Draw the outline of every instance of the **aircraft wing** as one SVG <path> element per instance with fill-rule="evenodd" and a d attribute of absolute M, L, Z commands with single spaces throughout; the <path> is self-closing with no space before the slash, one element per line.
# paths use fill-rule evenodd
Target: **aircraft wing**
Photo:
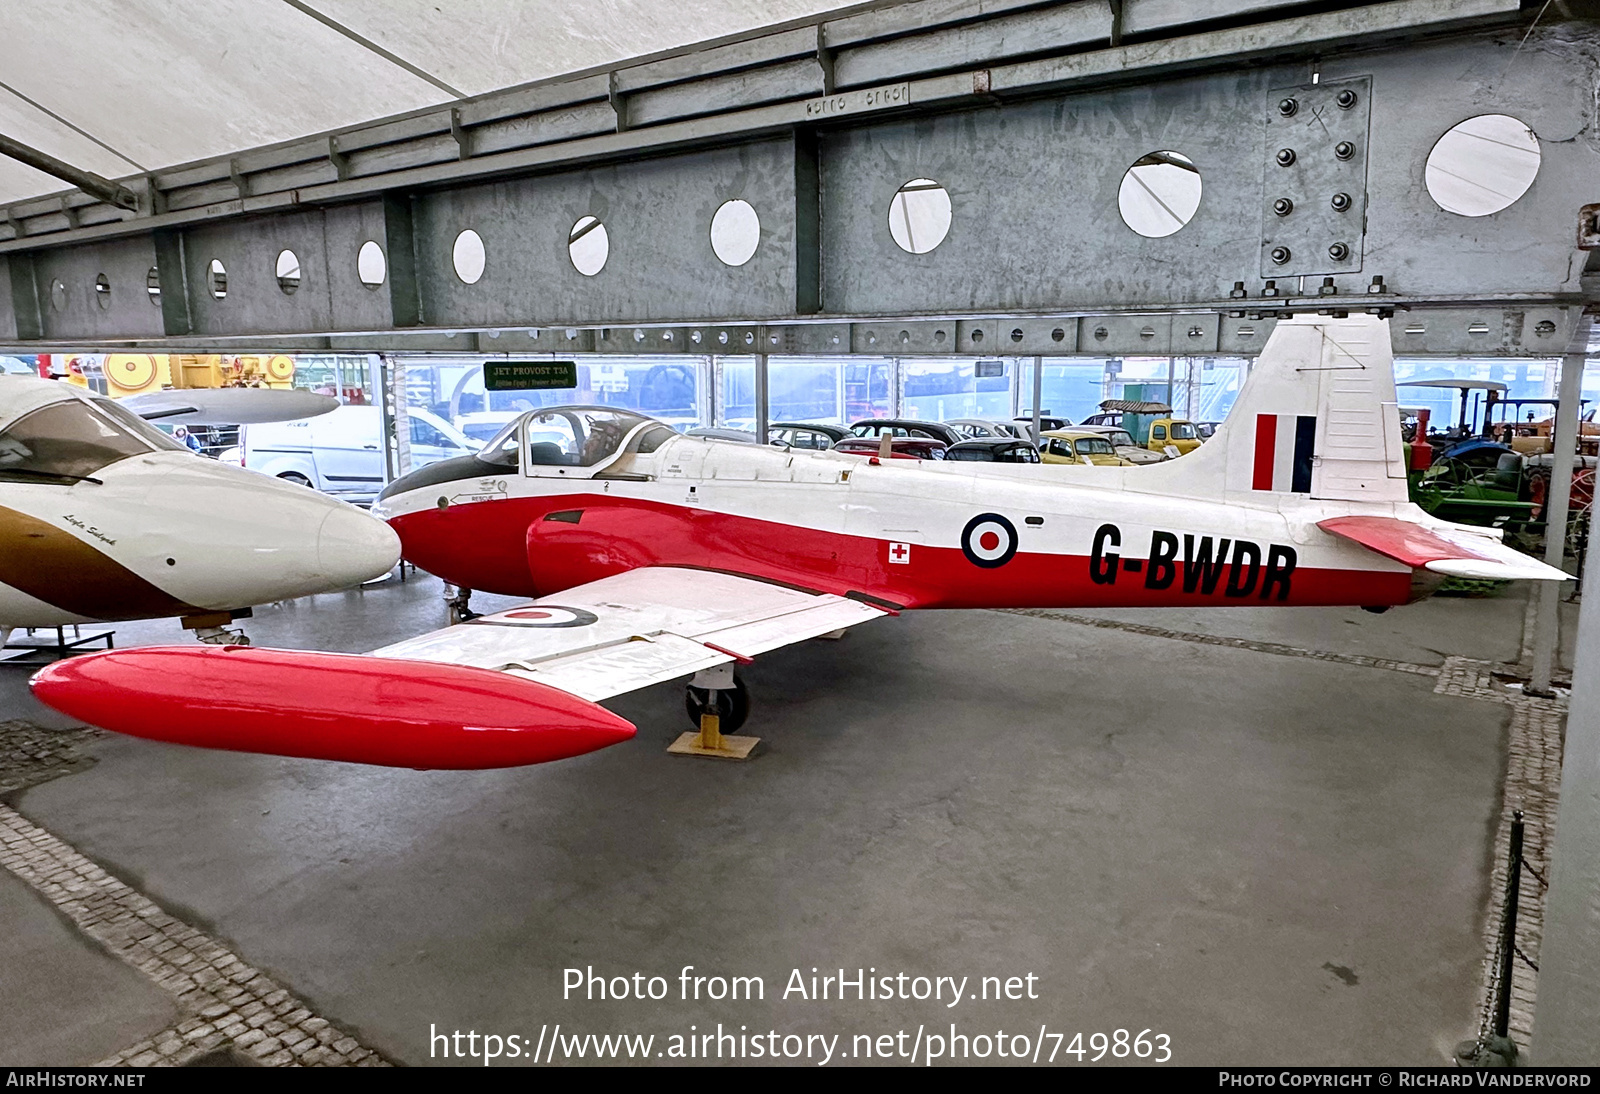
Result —
<path fill-rule="evenodd" d="M 812 593 L 728 573 L 671 567 L 646 567 L 605 578 L 517 608 L 481 617 L 376 650 L 372 656 L 491 669 L 546 685 L 593 702 L 730 662 L 748 660 L 759 654 L 890 614 L 885 610 L 848 598 Z"/>
<path fill-rule="evenodd" d="M 1500 540 L 1454 528 L 1431 528 L 1398 518 L 1379 516 L 1349 516 L 1328 519 L 1317 523 L 1319 528 L 1410 566 L 1451 576 L 1504 580 L 1568 580 L 1570 575 L 1504 545 Z"/>
<path fill-rule="evenodd" d="M 404 767 L 467 769 L 518 766 L 578 755 L 633 737 L 636 727 L 597 704 L 599 700 L 754 655 L 892 613 L 858 601 L 714 571 L 659 567 L 634 570 L 361 655 L 240 646 L 140 647 L 104 651 L 59 661 L 33 677 L 32 690 L 40 700 L 91 725 L 144 738 L 203 747 Z"/>

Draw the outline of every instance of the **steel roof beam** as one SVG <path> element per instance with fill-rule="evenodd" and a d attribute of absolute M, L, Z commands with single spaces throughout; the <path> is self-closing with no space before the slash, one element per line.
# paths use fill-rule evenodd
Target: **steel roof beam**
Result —
<path fill-rule="evenodd" d="M 1146 39 L 1110 47 L 1110 10 L 1102 0 L 1074 0 L 1046 5 L 970 0 L 916 0 L 836 20 L 820 20 L 810 34 L 790 29 L 704 50 L 494 93 L 419 113 L 130 178 L 129 188 L 160 190 L 166 212 L 147 199 L 140 210 L 163 224 L 179 224 L 414 187 L 667 151 L 700 143 L 736 140 L 836 116 L 949 108 L 1083 84 L 1107 84 L 1163 70 L 1287 60 L 1350 43 L 1395 40 L 1516 16 L 1518 0 L 1396 0 L 1295 16 L 1310 0 L 1226 4 L 1213 0 L 1175 6 L 1172 0 L 1125 0 L 1124 16 Z M 88 195 L 66 195 L 84 225 L 72 230 L 55 195 L 10 204 L 9 211 L 30 238 L 24 246 L 97 238 L 130 230 Z M 857 91 L 840 111 L 829 107 L 819 46 L 828 52 L 834 88 Z M 861 92 L 885 80 L 906 80 L 904 96 L 887 100 Z M 1266 21 L 1183 34 L 1187 26 L 1212 27 L 1227 12 L 1231 21 L 1267 17 Z M 473 152 L 465 161 L 453 136 L 452 111 Z M 234 164 L 253 195 L 241 201 L 231 178 Z M 349 163 L 345 178 L 329 158 L 330 140 Z M 612 99 L 624 103 L 628 122 L 620 133 Z M 20 241 L 0 239 L 0 252 L 16 248 Z"/>
<path fill-rule="evenodd" d="M 0 154 L 70 183 L 89 196 L 114 207 L 130 210 L 137 208 L 137 196 L 125 186 L 110 181 L 97 174 L 77 167 L 0 133 Z M 62 197 L 63 208 L 67 207 Z"/>

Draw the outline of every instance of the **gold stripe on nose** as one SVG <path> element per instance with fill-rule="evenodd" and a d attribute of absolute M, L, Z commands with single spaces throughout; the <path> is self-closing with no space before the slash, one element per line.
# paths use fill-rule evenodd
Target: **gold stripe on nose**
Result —
<path fill-rule="evenodd" d="M 0 582 L 71 614 L 106 621 L 167 617 L 195 612 L 197 608 L 178 599 L 66 530 L 0 505 Z"/>

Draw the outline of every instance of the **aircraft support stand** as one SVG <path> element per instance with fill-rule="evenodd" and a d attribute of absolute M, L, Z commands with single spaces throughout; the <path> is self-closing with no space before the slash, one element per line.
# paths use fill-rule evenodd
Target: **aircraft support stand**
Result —
<path fill-rule="evenodd" d="M 699 732 L 684 732 L 667 748 L 670 754 L 737 760 L 748 760 L 760 737 L 724 734 L 720 730 L 722 718 L 714 709 L 708 709 L 699 715 Z M 732 690 L 735 686 L 733 665 L 729 663 L 700 671 L 691 682 L 690 687 L 707 689 L 714 692 Z"/>

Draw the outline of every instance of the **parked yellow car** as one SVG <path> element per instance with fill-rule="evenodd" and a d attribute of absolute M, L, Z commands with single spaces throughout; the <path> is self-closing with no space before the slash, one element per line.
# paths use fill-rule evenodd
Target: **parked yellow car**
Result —
<path fill-rule="evenodd" d="M 1146 447 L 1153 451 L 1164 451 L 1169 446 L 1176 448 L 1179 454 L 1186 454 L 1201 446 L 1202 441 L 1193 423 L 1183 419 L 1161 418 L 1150 423 Z"/>
<path fill-rule="evenodd" d="M 1098 466 L 1132 466 L 1131 462 L 1118 456 L 1110 440 L 1102 434 L 1071 429 L 1045 431 L 1041 435 L 1041 457 L 1043 463 L 1068 464 L 1090 464 Z"/>

